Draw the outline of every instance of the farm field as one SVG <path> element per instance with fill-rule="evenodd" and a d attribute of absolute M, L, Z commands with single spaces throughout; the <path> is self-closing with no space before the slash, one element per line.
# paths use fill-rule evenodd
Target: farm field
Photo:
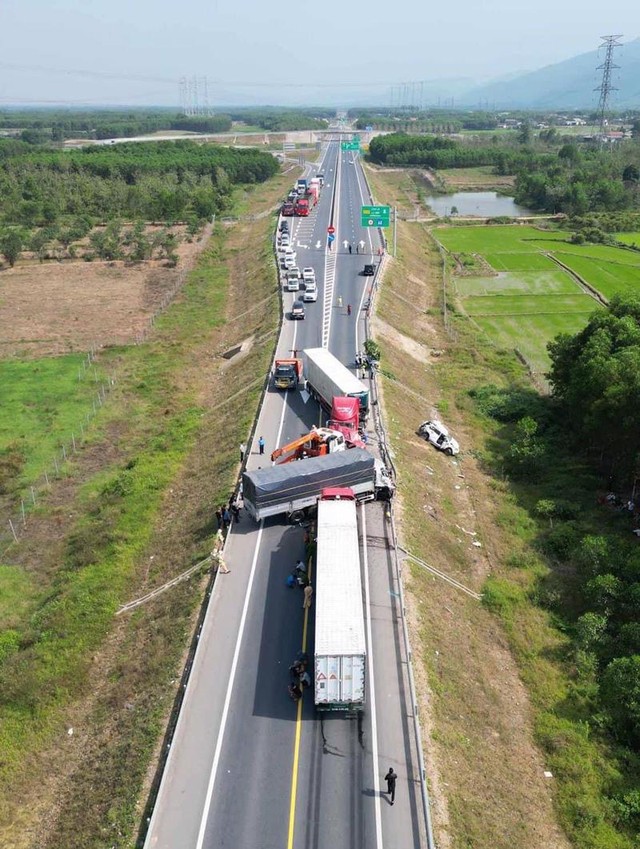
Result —
<path fill-rule="evenodd" d="M 510 175 L 497 175 L 493 166 L 481 166 L 473 168 L 442 169 L 437 172 L 438 176 L 449 189 L 472 188 L 476 189 L 500 187 L 512 187 L 516 179 Z"/>
<path fill-rule="evenodd" d="M 617 294 L 628 295 L 640 293 L 640 254 L 638 254 L 638 264 L 634 265 L 624 262 L 615 261 L 589 256 L 580 256 L 573 253 L 567 254 L 559 251 L 556 255 L 560 261 L 569 266 L 587 282 L 601 293 L 605 298 L 609 299 Z"/>
<path fill-rule="evenodd" d="M 463 264 L 464 255 L 482 256 L 483 260 L 496 271 L 496 275 L 460 276 L 454 273 L 452 287 L 462 309 L 485 334 L 500 348 L 517 350 L 526 360 L 532 373 L 542 382 L 550 364 L 546 344 L 561 333 L 573 334 L 579 331 L 599 304 L 571 274 L 556 263 L 552 257 L 556 257 L 609 298 L 611 288 L 626 292 L 631 284 L 623 284 L 623 278 L 633 278 L 640 270 L 622 262 L 614 266 L 609 255 L 597 251 L 603 246 L 574 246 L 567 243 L 569 234 L 562 231 L 542 231 L 532 227 L 516 226 L 474 227 L 437 228 L 433 233 L 443 246 L 456 257 L 458 270 Z M 617 273 L 618 282 L 609 278 Z"/>
<path fill-rule="evenodd" d="M 615 239 L 623 244 L 640 246 L 640 232 L 627 232 L 623 233 L 615 233 Z"/>

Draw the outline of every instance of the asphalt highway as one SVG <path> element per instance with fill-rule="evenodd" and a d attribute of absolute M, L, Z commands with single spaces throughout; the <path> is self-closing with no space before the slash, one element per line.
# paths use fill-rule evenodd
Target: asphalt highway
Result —
<path fill-rule="evenodd" d="M 299 650 L 313 651 L 313 615 L 304 615 L 301 590 L 287 588 L 286 577 L 303 554 L 303 530 L 276 517 L 258 525 L 243 512 L 227 539 L 224 556 L 231 573 L 218 574 L 145 845 L 154 849 L 361 849 L 413 849 L 424 845 L 422 806 L 415 748 L 411 731 L 412 707 L 408 694 L 407 663 L 400 634 L 398 589 L 384 505 L 373 502 L 359 509 L 364 581 L 368 661 L 367 704 L 361 721 L 336 715 L 322 719 L 314 710 L 312 690 L 296 705 L 287 694 L 288 668 Z M 365 262 L 378 262 L 379 234 L 360 227 L 360 205 L 370 203 L 357 155 L 340 151 L 337 142 L 330 142 L 312 173 L 324 171 L 325 184 L 317 207 L 307 219 L 289 219 L 299 267 L 314 266 L 319 288 L 318 302 L 307 304 L 305 321 L 290 321 L 285 314 L 296 295 L 284 292 L 285 319 L 278 350 L 280 355 L 326 344 L 349 367 L 364 337 L 362 304 L 368 299 L 371 279 L 361 275 Z M 249 469 L 269 464 L 271 451 L 322 421 L 318 405 L 304 393 L 267 392 L 248 460 Z M 383 792 L 383 776 L 391 765 L 399 776 L 395 806 Z M 327 228 L 331 222 L 337 231 L 332 251 L 327 250 Z M 265 455 L 258 454 L 257 437 L 265 439 Z M 360 239 L 365 253 L 355 252 Z"/>

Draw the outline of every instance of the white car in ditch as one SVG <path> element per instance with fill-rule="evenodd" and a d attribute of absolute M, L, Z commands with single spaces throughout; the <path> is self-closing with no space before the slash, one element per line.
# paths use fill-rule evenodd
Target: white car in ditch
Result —
<path fill-rule="evenodd" d="M 448 429 L 440 422 L 436 420 L 429 420 L 422 423 L 418 429 L 418 433 L 437 448 L 450 456 L 458 454 L 460 449 L 457 440 L 450 436 Z"/>

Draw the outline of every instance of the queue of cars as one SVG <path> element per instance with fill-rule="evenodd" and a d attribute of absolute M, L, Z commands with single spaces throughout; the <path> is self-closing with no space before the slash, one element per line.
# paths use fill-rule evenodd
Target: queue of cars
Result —
<path fill-rule="evenodd" d="M 277 238 L 277 242 L 279 253 L 279 261 L 283 277 L 285 291 L 294 293 L 301 292 L 300 297 L 295 300 L 289 313 L 291 320 L 305 319 L 305 304 L 317 302 L 318 292 L 316 277 L 314 268 L 310 266 L 305 267 L 301 270 L 296 264 L 296 252 L 292 246 L 288 222 L 283 219 L 280 223 Z"/>

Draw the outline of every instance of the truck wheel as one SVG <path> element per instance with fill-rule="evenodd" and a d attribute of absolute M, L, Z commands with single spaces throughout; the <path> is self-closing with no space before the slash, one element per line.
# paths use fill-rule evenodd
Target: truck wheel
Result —
<path fill-rule="evenodd" d="M 451 448 L 447 448 L 446 450 L 445 448 L 445 454 L 449 456 L 451 456 L 453 455 L 453 451 Z"/>
<path fill-rule="evenodd" d="M 292 524 L 297 524 L 301 523 L 304 519 L 305 515 L 303 510 L 295 510 L 290 514 L 289 519 Z"/>

